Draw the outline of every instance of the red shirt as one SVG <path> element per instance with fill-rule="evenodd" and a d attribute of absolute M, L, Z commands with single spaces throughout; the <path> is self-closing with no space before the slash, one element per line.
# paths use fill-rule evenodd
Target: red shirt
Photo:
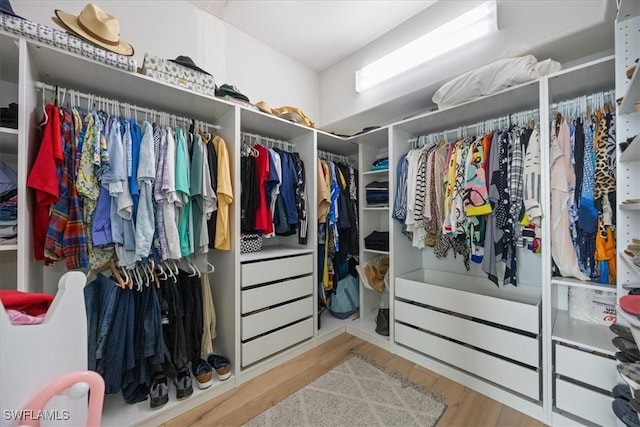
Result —
<path fill-rule="evenodd" d="M 59 198 L 59 182 L 57 172 L 57 165 L 61 164 L 63 160 L 60 119 L 60 111 L 58 107 L 48 103 L 45 108 L 48 119 L 43 128 L 42 141 L 35 161 L 27 179 L 27 187 L 33 189 L 35 194 L 35 203 L 33 211 L 34 253 L 36 260 L 43 260 L 46 235 L 49 224 L 49 211 L 52 204 L 56 203 Z"/>
<path fill-rule="evenodd" d="M 256 158 L 256 173 L 258 185 L 258 205 L 255 216 L 255 230 L 263 232 L 265 234 L 269 234 L 273 232 L 273 220 L 271 212 L 267 205 L 266 196 L 266 184 L 269 174 L 269 154 L 268 149 L 260 145 L 256 145 L 254 148 L 260 153 Z"/>

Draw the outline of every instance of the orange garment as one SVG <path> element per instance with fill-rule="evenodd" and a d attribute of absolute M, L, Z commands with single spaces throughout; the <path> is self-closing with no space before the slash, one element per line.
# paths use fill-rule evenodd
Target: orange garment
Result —
<path fill-rule="evenodd" d="M 616 246 L 615 236 L 610 227 L 606 227 L 607 238 L 602 238 L 599 232 L 596 233 L 596 246 L 595 257 L 596 261 L 608 261 L 608 284 L 615 284 L 617 275 Z"/>

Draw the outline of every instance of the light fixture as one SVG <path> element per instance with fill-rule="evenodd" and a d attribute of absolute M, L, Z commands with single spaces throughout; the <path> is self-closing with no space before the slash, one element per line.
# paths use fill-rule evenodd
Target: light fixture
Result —
<path fill-rule="evenodd" d="M 497 9 L 496 0 L 492 0 L 482 4 L 413 41 L 356 71 L 355 77 L 356 83 L 356 91 L 361 92 L 408 70 L 480 38 L 492 32 L 497 31 Z"/>

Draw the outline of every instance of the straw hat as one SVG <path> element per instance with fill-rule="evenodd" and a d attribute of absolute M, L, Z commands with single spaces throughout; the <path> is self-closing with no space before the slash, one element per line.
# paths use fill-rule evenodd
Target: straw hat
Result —
<path fill-rule="evenodd" d="M 93 3 L 90 3 L 85 6 L 80 15 L 76 16 L 57 9 L 55 11 L 56 16 L 51 19 L 57 24 L 76 35 L 98 46 L 110 51 L 127 56 L 132 56 L 134 53 L 134 48 L 129 44 L 119 39 L 120 33 L 120 26 L 118 21 L 114 16 L 110 15 Z"/>

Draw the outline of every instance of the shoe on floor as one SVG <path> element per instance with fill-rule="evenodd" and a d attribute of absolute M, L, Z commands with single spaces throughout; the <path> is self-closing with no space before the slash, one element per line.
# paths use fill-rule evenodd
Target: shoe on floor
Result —
<path fill-rule="evenodd" d="M 615 334 L 625 339 L 630 341 L 635 342 L 635 341 L 630 328 L 617 323 L 616 323 L 609 325 L 609 329 Z"/>
<path fill-rule="evenodd" d="M 185 399 L 193 394 L 193 391 L 191 374 L 187 368 L 183 368 L 179 370 L 175 379 L 176 385 L 176 399 L 179 400 Z"/>
<path fill-rule="evenodd" d="M 213 354 L 208 356 L 207 361 L 213 368 L 216 372 L 217 376 L 219 380 L 223 381 L 227 379 L 231 376 L 230 363 L 229 359 L 221 355 Z"/>
<path fill-rule="evenodd" d="M 619 420 L 629 427 L 640 427 L 640 419 L 638 418 L 638 414 L 634 411 L 629 402 L 620 398 L 616 398 L 612 403 L 612 407 L 613 411 Z"/>
<path fill-rule="evenodd" d="M 160 374 L 155 377 L 150 389 L 149 396 L 150 394 L 150 408 L 153 409 L 158 408 L 163 406 L 167 403 L 169 399 L 168 392 L 168 378 L 165 374 Z"/>
<path fill-rule="evenodd" d="M 195 377 L 197 386 L 201 389 L 205 389 L 211 386 L 213 382 L 213 370 L 211 366 L 207 361 L 201 359 L 195 362 L 192 367 L 193 376 Z"/>

